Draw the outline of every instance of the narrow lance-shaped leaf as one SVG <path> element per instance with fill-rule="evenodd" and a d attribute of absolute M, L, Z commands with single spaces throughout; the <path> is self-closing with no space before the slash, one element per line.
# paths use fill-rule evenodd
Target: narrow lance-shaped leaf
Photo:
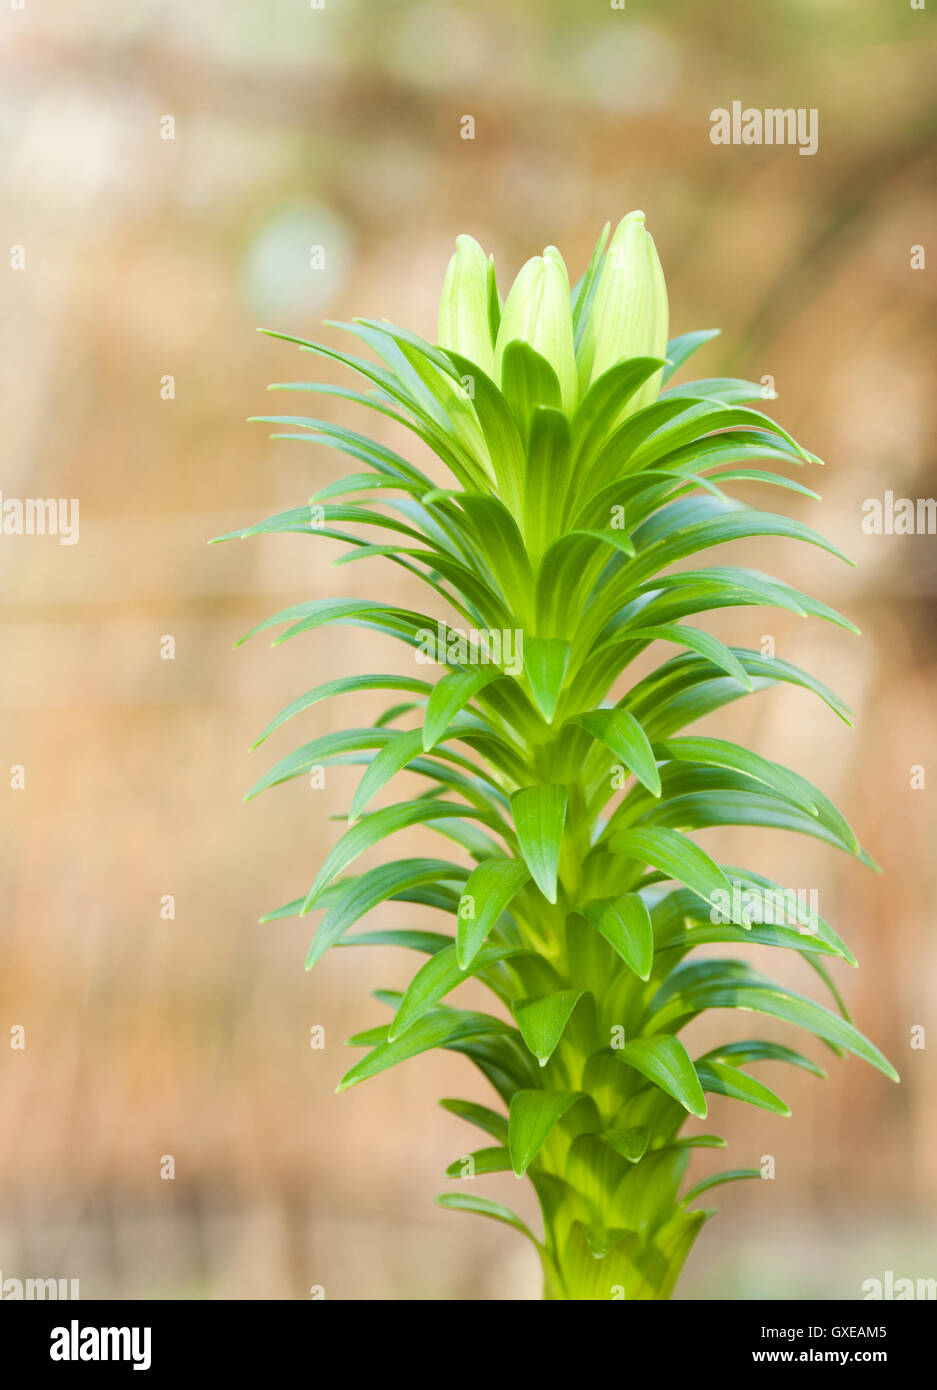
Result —
<path fill-rule="evenodd" d="M 456 937 L 459 968 L 464 970 L 469 967 L 494 925 L 523 885 L 529 881 L 530 875 L 526 865 L 511 859 L 492 858 L 483 861 L 474 869 L 466 882 L 459 904 Z"/>
<path fill-rule="evenodd" d="M 557 899 L 557 878 L 561 845 L 567 805 L 567 792 L 564 786 L 550 785 L 527 787 L 515 793 L 511 801 L 512 811 L 521 852 L 535 882 L 549 902 L 555 903 Z"/>
<path fill-rule="evenodd" d="M 653 926 L 648 908 L 638 893 L 630 893 L 615 899 L 594 900 L 585 903 L 578 909 L 612 946 L 625 963 L 643 980 L 649 979 L 653 961 L 654 943 Z"/>
<path fill-rule="evenodd" d="M 559 1120 L 577 1101 L 578 1093 L 570 1091 L 518 1090 L 511 1099 L 509 1126 L 509 1147 L 514 1171 L 517 1176 L 522 1176 L 536 1156 Z"/>
<path fill-rule="evenodd" d="M 635 717 L 624 709 L 614 709 L 589 712 L 575 716 L 571 722 L 578 724 L 609 747 L 614 754 L 621 759 L 629 771 L 634 773 L 642 784 L 656 796 L 660 795 L 661 786 L 660 778 L 652 748 L 643 729 Z"/>
<path fill-rule="evenodd" d="M 616 1054 L 622 1062 L 632 1067 L 675 1099 L 693 1115 L 705 1118 L 707 1107 L 697 1074 L 684 1046 L 677 1038 L 664 1034 L 652 1036 L 640 1036 L 627 1042 Z"/>
<path fill-rule="evenodd" d="M 534 999 L 520 999 L 513 1006 L 513 1013 L 520 1032 L 531 1052 L 536 1056 L 541 1067 L 546 1065 L 559 1043 L 571 1014 L 583 992 L 578 990 L 567 990 Z"/>

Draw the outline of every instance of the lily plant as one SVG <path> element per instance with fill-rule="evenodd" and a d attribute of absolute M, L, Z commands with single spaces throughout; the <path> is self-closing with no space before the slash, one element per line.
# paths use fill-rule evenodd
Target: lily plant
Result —
<path fill-rule="evenodd" d="M 358 374 L 366 389 L 297 380 L 273 389 L 335 396 L 402 426 L 442 465 L 433 478 L 402 452 L 321 418 L 264 415 L 281 437 L 328 445 L 351 457 L 355 471 L 300 506 L 235 534 L 298 532 L 345 546 L 335 564 L 381 556 L 427 586 L 426 612 L 379 598 L 313 597 L 266 619 L 253 632 L 282 628 L 277 644 L 337 623 L 398 640 L 411 652 L 403 674 L 335 675 L 279 712 L 258 742 L 322 700 L 382 689 L 395 701 L 374 723 L 321 735 L 276 763 L 248 795 L 335 763 L 363 766 L 342 832 L 305 893 L 262 920 L 322 913 L 305 964 L 313 968 L 331 947 L 400 947 L 417 961 L 406 988 L 375 992 L 387 1019 L 350 1039 L 365 1052 L 339 1083 L 342 1091 L 434 1047 L 463 1054 L 489 1082 L 491 1103 L 445 1098 L 439 1104 L 482 1134 L 481 1146 L 454 1159 L 440 1205 L 505 1221 L 537 1247 L 547 1299 L 667 1299 L 709 1210 L 699 1201 L 714 1185 L 762 1175 L 759 1168 L 732 1169 L 685 1186 L 692 1150 L 726 1144 L 698 1127 L 713 1094 L 786 1116 L 788 1105 L 748 1067 L 773 1062 L 825 1075 L 814 1059 L 748 1032 L 758 1014 L 804 1028 L 835 1054 L 853 1053 L 897 1081 L 893 1066 L 850 1022 L 827 965 L 856 959 L 831 926 L 794 893 L 754 869 L 716 862 L 693 833 L 734 824 L 802 832 L 875 867 L 832 802 L 800 774 L 737 743 L 685 729 L 744 696 L 784 683 L 808 690 L 847 724 L 850 713 L 827 686 L 783 658 L 725 644 L 688 620 L 707 611 L 759 604 L 857 631 L 827 604 L 753 568 L 680 562 L 741 538 L 782 537 L 841 553 L 804 523 L 733 497 L 736 482 L 817 498 L 779 468 L 820 463 L 768 415 L 746 403 L 765 399 L 760 384 L 722 377 L 672 385 L 673 375 L 715 332 L 688 332 L 668 341 L 668 302 L 661 265 L 640 211 L 601 235 L 587 271 L 573 289 L 556 247 L 526 262 L 502 304 L 493 262 L 470 236 L 460 236 L 443 285 L 436 345 L 383 319 L 341 324 L 371 352 L 367 357 L 274 333 Z M 831 995 L 832 1008 L 772 981 L 744 960 L 707 949 L 756 947 L 799 953 Z M 478 1190 L 486 1174 L 509 1172 L 530 1179 L 543 1217 L 536 1230 Z M 444 836 L 449 852 L 358 866 L 359 856 L 413 826 Z M 738 1010 L 735 1035 L 695 1055 L 682 1030 L 708 1010 Z M 455 1005 L 452 992 L 471 979 L 492 993 L 491 1012 Z M 404 769 L 428 784 L 415 795 L 390 801 L 389 782 Z M 400 924 L 360 929 L 363 917 L 390 900 Z M 631 665 L 650 648 L 662 655 L 650 672 L 629 680 Z M 439 930 L 413 924 L 409 904 L 436 910 Z"/>

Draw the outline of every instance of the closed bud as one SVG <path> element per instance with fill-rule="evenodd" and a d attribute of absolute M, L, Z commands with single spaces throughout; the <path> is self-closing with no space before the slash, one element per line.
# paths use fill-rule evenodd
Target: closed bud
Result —
<path fill-rule="evenodd" d="M 517 340 L 525 342 L 549 362 L 558 377 L 563 408 L 568 414 L 574 409 L 578 398 L 578 388 L 568 276 L 560 252 L 549 246 L 542 257 L 534 257 L 522 267 L 507 297 L 496 344 L 496 367 L 499 383 L 504 352 L 508 343 Z"/>
<path fill-rule="evenodd" d="M 460 235 L 456 242 L 457 249 L 449 263 L 441 295 L 439 315 L 439 345 L 445 349 L 451 349 L 469 360 L 490 377 L 495 375 L 494 354 L 489 315 L 488 262 L 482 247 L 469 235 Z"/>
<path fill-rule="evenodd" d="M 668 338 L 668 300 L 663 273 L 653 240 L 646 229 L 644 212 L 636 211 L 627 215 L 619 224 L 608 247 L 588 323 L 580 345 L 579 360 L 579 383 L 582 391 L 622 359 L 647 356 L 665 357 Z M 656 373 L 631 399 L 624 414 L 630 414 L 656 400 L 660 386 L 660 373 Z"/>

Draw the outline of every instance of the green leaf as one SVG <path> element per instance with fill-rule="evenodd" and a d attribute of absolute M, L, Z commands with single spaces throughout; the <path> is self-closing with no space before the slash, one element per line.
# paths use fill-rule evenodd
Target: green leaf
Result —
<path fill-rule="evenodd" d="M 362 813 L 373 797 L 394 775 L 419 755 L 422 747 L 422 730 L 406 730 L 397 734 L 379 751 L 369 765 L 354 794 L 348 816 L 348 822 L 351 827 L 359 820 Z"/>
<path fill-rule="evenodd" d="M 621 1130 L 604 1131 L 599 1137 L 617 1153 L 631 1163 L 637 1163 L 644 1155 L 647 1150 L 650 1137 L 650 1132 L 647 1126 L 636 1126 Z"/>
<path fill-rule="evenodd" d="M 529 607 L 534 585 L 534 577 L 519 528 L 514 517 L 497 497 L 465 493 L 460 499 L 463 510 L 472 527 L 472 540 L 480 555 L 495 575 L 502 593 L 509 593 L 512 597 L 512 611 L 516 613 L 522 630 L 528 626 Z M 512 670 L 508 674 L 520 674 Z"/>
<path fill-rule="evenodd" d="M 803 791 L 803 781 L 780 766 L 736 744 L 724 740 L 695 737 L 685 737 L 663 741 L 656 746 L 656 755 L 662 759 L 674 759 L 733 769 L 753 778 L 790 800 L 810 815 L 817 815 L 817 807 L 813 798 Z"/>
<path fill-rule="evenodd" d="M 524 446 L 517 423 L 504 397 L 493 381 L 477 365 L 448 349 L 448 353 L 463 379 L 470 378 L 473 390 L 473 404 L 487 443 L 499 491 L 511 511 L 519 515 L 522 507 L 525 466 Z"/>
<path fill-rule="evenodd" d="M 726 1170 L 720 1173 L 709 1176 L 698 1183 L 683 1195 L 682 1204 L 687 1205 L 708 1190 L 714 1187 L 730 1182 L 742 1179 L 761 1179 L 763 1175 L 759 1168 L 745 1169 Z"/>
<path fill-rule="evenodd" d="M 566 814 L 567 800 L 566 787 L 559 785 L 527 787 L 515 792 L 511 799 L 511 808 L 521 852 L 535 882 L 549 902 L 555 903 L 557 899 L 557 880 L 561 843 Z"/>
<path fill-rule="evenodd" d="M 552 722 L 563 686 L 569 664 L 571 649 L 570 643 L 564 639 L 554 638 L 526 637 L 524 645 L 524 660 L 525 674 L 538 708 L 547 722 Z"/>
<path fill-rule="evenodd" d="M 730 885 L 721 869 L 699 846 L 674 830 L 658 827 L 652 828 L 640 827 L 617 832 L 610 837 L 609 845 L 613 852 L 648 863 L 670 877 L 681 882 L 708 903 L 712 902 L 713 894 L 731 893 Z"/>
<path fill-rule="evenodd" d="M 532 999 L 520 999 L 512 1005 L 512 1012 L 521 1034 L 530 1051 L 536 1056 L 542 1068 L 546 1065 L 559 1043 L 571 1014 L 584 991 L 578 990 L 567 990 Z"/>
<path fill-rule="evenodd" d="M 756 977 L 748 979 L 716 978 L 698 980 L 684 988 L 677 988 L 654 1015 L 650 1026 L 660 1027 L 711 1008 L 735 1008 L 750 1009 L 800 1026 L 824 1040 L 862 1058 L 894 1081 L 898 1081 L 898 1074 L 881 1052 L 852 1025 L 812 1000 Z"/>
<path fill-rule="evenodd" d="M 256 748 L 284 723 L 295 715 L 323 700 L 334 696 L 362 690 L 393 689 L 428 695 L 433 690 L 429 683 L 421 679 L 390 675 L 371 675 L 341 678 L 321 684 L 288 704 L 268 725 L 251 747 Z"/>
<path fill-rule="evenodd" d="M 451 1047 L 468 1039 L 515 1032 L 510 1027 L 492 1016 L 475 1012 L 440 1008 L 426 1013 L 401 1037 L 394 1041 L 379 1041 L 370 1053 L 347 1072 L 336 1089 L 342 1091 L 391 1067 L 414 1056 L 437 1047 Z"/>
<path fill-rule="evenodd" d="M 653 519 L 663 533 L 659 539 L 651 539 L 648 522 L 632 536 L 639 553 L 627 576 L 629 591 L 662 569 L 688 556 L 712 547 L 738 540 L 774 536 L 797 539 L 827 551 L 847 563 L 851 563 L 845 555 L 811 528 L 788 517 L 739 507 L 735 503 L 735 508 L 694 523 L 675 527 L 661 525 L 662 512 Z"/>
<path fill-rule="evenodd" d="M 726 788 L 717 787 L 673 795 L 653 804 L 643 819 L 658 824 L 679 826 L 684 831 L 727 825 L 764 826 L 809 835 L 850 854 L 857 854 L 852 844 L 852 836 L 846 841 L 828 826 L 821 815 L 806 814 L 796 807 L 790 807 L 775 794 L 768 795 L 744 786 L 730 786 Z M 856 856 L 873 868 L 875 864 L 860 850 Z"/>
<path fill-rule="evenodd" d="M 664 359 L 655 357 L 635 357 L 620 361 L 596 379 L 585 393 L 574 415 L 572 425 L 572 453 L 578 470 L 591 461 L 608 436 L 610 431 L 635 393 L 666 364 Z"/>
<path fill-rule="evenodd" d="M 533 561 L 537 561 L 559 530 L 570 472 L 569 466 L 570 434 L 568 420 L 561 410 L 535 406 L 531 415 L 524 494 L 524 530 L 528 551 Z"/>
<path fill-rule="evenodd" d="M 631 893 L 612 899 L 599 899 L 590 901 L 577 908 L 611 945 L 621 958 L 638 977 L 644 980 L 649 979 L 653 963 L 654 945 L 654 934 L 649 910 L 638 893 Z"/>
<path fill-rule="evenodd" d="M 653 795 L 659 796 L 661 789 L 660 778 L 652 748 L 643 729 L 635 717 L 626 710 L 618 708 L 592 711 L 574 716 L 569 722 L 581 726 L 595 738 L 606 744 L 611 750 Z"/>
<path fill-rule="evenodd" d="M 416 974 L 405 992 L 387 1035 L 388 1042 L 393 1042 L 407 1031 L 440 999 L 465 980 L 478 974 L 489 966 L 524 952 L 526 948 L 518 946 L 499 946 L 483 948 L 476 956 L 469 971 L 462 970 L 457 960 L 455 942 L 433 955 Z"/>
<path fill-rule="evenodd" d="M 432 955 L 452 944 L 454 939 L 444 934 L 418 931 L 396 930 L 380 930 L 358 933 L 351 937 L 346 937 L 336 943 L 339 948 L 370 945 L 398 947 Z"/>
<path fill-rule="evenodd" d="M 694 1116 L 706 1117 L 707 1107 L 697 1074 L 683 1044 L 676 1038 L 666 1034 L 633 1038 L 614 1054 L 623 1062 L 634 1068 L 650 1081 L 675 1099 Z"/>
<path fill-rule="evenodd" d="M 452 1162 L 446 1169 L 446 1176 L 455 1179 L 470 1180 L 477 1176 L 506 1171 L 511 1171 L 511 1162 L 507 1147 L 488 1147 L 473 1152 Z M 469 1164 L 469 1173 L 465 1172 L 466 1164 Z"/>
<path fill-rule="evenodd" d="M 688 625 L 661 625 L 644 628 L 629 628 L 621 635 L 622 639 L 647 641 L 658 640 L 669 641 L 693 650 L 736 679 L 749 691 L 753 690 L 753 683 L 748 673 L 733 652 L 719 640 L 702 630 Z"/>
<path fill-rule="evenodd" d="M 683 1136 L 674 1140 L 666 1147 L 673 1148 L 727 1148 L 727 1142 L 724 1138 L 714 1135 L 704 1134 L 700 1135 Z"/>
<path fill-rule="evenodd" d="M 698 1062 L 727 1061 L 736 1066 L 759 1061 L 783 1061 L 809 1072 L 821 1078 L 826 1078 L 826 1072 L 814 1062 L 800 1053 L 784 1045 L 764 1040 L 740 1040 L 709 1051 L 696 1061 Z"/>
<path fill-rule="evenodd" d="M 492 818 L 471 807 L 436 801 L 415 800 L 386 807 L 369 815 L 345 833 L 327 856 L 309 891 L 303 907 L 304 913 L 314 906 L 325 888 L 360 854 L 389 835 L 412 826 L 453 817 L 475 817 L 492 824 Z"/>
<path fill-rule="evenodd" d="M 235 643 L 237 648 L 256 635 L 272 627 L 284 624 L 302 624 L 304 630 L 363 616 L 370 617 L 404 611 L 390 609 L 377 601 L 331 598 L 311 601 L 294 605 L 282 610 L 257 624 Z M 282 635 L 273 645 L 277 645 L 285 639 Z"/>
<path fill-rule="evenodd" d="M 579 1098 L 579 1092 L 569 1091 L 520 1090 L 511 1098 L 509 1125 L 509 1148 L 514 1172 L 519 1177 L 523 1175 L 558 1122 Z"/>
<path fill-rule="evenodd" d="M 441 738 L 454 718 L 477 693 L 493 680 L 497 679 L 502 675 L 498 668 L 479 666 L 467 670 L 453 672 L 442 677 L 433 690 L 427 704 L 422 733 L 422 749 L 428 752 Z"/>
<path fill-rule="evenodd" d="M 306 959 L 306 970 L 311 969 L 326 951 L 359 919 L 383 901 L 406 894 L 422 885 L 435 884 L 443 880 L 467 876 L 467 871 L 442 860 L 424 858 L 400 860 L 378 866 L 361 875 L 345 880 L 328 891 L 328 900 L 323 894 L 323 903 L 328 909 L 311 943 Z M 296 912 L 302 911 L 301 901 Z"/>
<path fill-rule="evenodd" d="M 785 1102 L 767 1087 L 736 1067 L 716 1060 L 700 1061 L 695 1065 L 700 1084 L 704 1091 L 743 1101 L 779 1115 L 789 1116 L 791 1112 Z"/>
<path fill-rule="evenodd" d="M 382 746 L 393 737 L 393 733 L 376 727 L 339 730 L 312 740 L 276 763 L 246 794 L 245 801 L 250 800 L 266 789 L 305 774 L 313 768 L 327 763 L 346 753 Z"/>
<path fill-rule="evenodd" d="M 669 341 L 667 348 L 667 359 L 670 365 L 664 369 L 662 377 L 662 386 L 666 384 L 683 363 L 701 346 L 715 337 L 720 335 L 721 329 L 691 331 Z"/>
<path fill-rule="evenodd" d="M 482 1105 L 458 1099 L 445 1098 L 439 1101 L 441 1107 L 456 1116 L 488 1133 L 503 1144 L 507 1144 L 508 1130 L 508 1121 L 506 1117 Z"/>
<path fill-rule="evenodd" d="M 588 318 L 602 271 L 605 250 L 608 242 L 611 229 L 610 223 L 606 223 L 596 243 L 587 271 L 572 291 L 571 299 L 575 344 L 578 349 Z"/>
<path fill-rule="evenodd" d="M 502 391 L 512 410 L 524 440 L 528 437 L 532 412 L 538 405 L 559 409 L 561 405 L 560 385 L 552 365 L 528 344 L 519 340 L 512 340 L 505 347 L 502 363 Z"/>
<path fill-rule="evenodd" d="M 712 398 L 726 405 L 739 404 L 762 399 L 776 399 L 776 393 L 760 384 L 735 378 L 707 378 L 670 388 L 665 394 L 667 398 L 684 396 Z"/>
<path fill-rule="evenodd" d="M 498 331 L 500 325 L 502 310 L 502 302 L 498 289 L 494 258 L 490 254 L 488 267 L 489 326 L 492 345 L 496 343 Z"/>
<path fill-rule="evenodd" d="M 707 568 L 656 576 L 651 587 L 661 596 L 642 610 L 641 621 L 646 621 L 650 610 L 656 622 L 663 619 L 671 620 L 713 608 L 752 605 L 761 605 L 785 609 L 801 617 L 809 615 L 819 617 L 855 634 L 858 629 L 829 606 L 777 580 L 751 569 L 734 566 Z"/>
<path fill-rule="evenodd" d="M 491 858 L 482 861 L 468 877 L 459 903 L 456 934 L 458 963 L 462 970 L 468 969 L 489 933 L 517 893 L 530 878 L 526 865 L 511 859 Z"/>
<path fill-rule="evenodd" d="M 539 1248 L 539 1243 L 526 1225 L 506 1207 L 490 1199 L 465 1193 L 448 1192 L 437 1196 L 436 1203 L 445 1209 L 463 1211 L 483 1215 L 511 1226 L 522 1234 Z"/>

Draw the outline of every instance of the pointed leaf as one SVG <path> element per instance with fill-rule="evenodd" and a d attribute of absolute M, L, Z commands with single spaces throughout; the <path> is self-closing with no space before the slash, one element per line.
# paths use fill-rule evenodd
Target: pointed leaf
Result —
<path fill-rule="evenodd" d="M 667 348 L 667 359 L 670 365 L 663 371 L 662 384 L 666 384 L 683 363 L 701 346 L 720 334 L 720 329 L 700 330 L 680 335 L 669 342 Z"/>
<path fill-rule="evenodd" d="M 307 692 L 286 706 L 267 726 L 250 748 L 256 748 L 287 720 L 324 699 L 350 692 L 361 690 L 393 689 L 428 695 L 432 688 L 429 683 L 421 679 L 390 675 L 371 675 L 342 678 L 324 683 Z"/>
<path fill-rule="evenodd" d="M 735 678 L 750 692 L 754 687 L 751 678 L 730 648 L 705 631 L 685 624 L 668 625 L 664 624 L 645 628 L 627 628 L 621 637 L 640 640 L 664 640 L 684 646 L 709 660 Z"/>
<path fill-rule="evenodd" d="M 633 1067 L 654 1084 L 678 1101 L 692 1114 L 705 1118 L 707 1107 L 697 1074 L 683 1044 L 675 1037 L 665 1034 L 635 1038 L 616 1051 L 616 1056 L 623 1062 Z"/>
<path fill-rule="evenodd" d="M 709 1060 L 696 1063 L 697 1076 L 704 1091 L 743 1101 L 776 1114 L 787 1116 L 792 1112 L 783 1100 L 767 1087 L 736 1067 L 719 1061 Z"/>
<path fill-rule="evenodd" d="M 423 885 L 434 885 L 443 880 L 459 879 L 467 871 L 445 861 L 432 859 L 407 859 L 377 866 L 361 875 L 344 880 L 330 890 L 328 900 L 322 904 L 328 908 L 311 943 L 306 959 L 306 970 L 311 969 L 331 945 L 339 939 L 349 927 L 380 903 L 390 898 L 403 895 Z"/>
<path fill-rule="evenodd" d="M 545 1066 L 560 1040 L 572 1012 L 584 992 L 580 990 L 559 991 L 536 999 L 521 999 L 512 1005 L 512 1011 L 522 1036 L 529 1049 L 537 1058 L 541 1067 Z"/>
<path fill-rule="evenodd" d="M 730 1182 L 742 1179 L 760 1179 L 764 1176 L 759 1168 L 728 1170 L 710 1176 L 702 1180 L 689 1190 L 681 1199 L 682 1205 L 686 1205 L 706 1191 L 714 1187 Z"/>
<path fill-rule="evenodd" d="M 525 538 L 532 561 L 536 562 L 559 530 L 570 472 L 569 467 L 570 434 L 567 416 L 560 410 L 537 406 L 532 411 L 523 497 Z"/>
<path fill-rule="evenodd" d="M 659 796 L 661 789 L 660 778 L 652 748 L 644 731 L 634 716 L 624 709 L 604 709 L 576 715 L 569 722 L 581 726 L 595 738 L 606 744 L 611 750 L 653 795 Z"/>
<path fill-rule="evenodd" d="M 419 755 L 422 748 L 422 738 L 421 729 L 403 731 L 394 735 L 370 762 L 355 791 L 348 815 L 348 823 L 351 827 L 359 820 L 362 813 L 373 797 L 394 775 Z"/>
<path fill-rule="evenodd" d="M 563 686 L 569 663 L 571 647 L 569 642 L 558 638 L 527 637 L 524 646 L 524 669 L 536 704 L 546 720 L 552 722 Z"/>
<path fill-rule="evenodd" d="M 524 952 L 526 948 L 518 946 L 484 947 L 476 956 L 470 971 L 463 971 L 457 962 L 455 942 L 444 949 L 433 954 L 418 971 L 405 992 L 387 1035 L 388 1042 L 393 1042 L 413 1026 L 424 1013 L 458 985 L 491 965 Z"/>
<path fill-rule="evenodd" d="M 393 1042 L 379 1040 L 371 1052 L 347 1072 L 336 1089 L 342 1091 L 400 1062 L 436 1047 L 451 1047 L 468 1039 L 501 1034 L 515 1034 L 514 1030 L 495 1017 L 481 1013 L 444 1008 L 438 1008 L 427 1013 L 402 1037 Z"/>
<path fill-rule="evenodd" d="M 445 1098 L 439 1101 L 441 1107 L 456 1116 L 488 1133 L 503 1144 L 507 1144 L 508 1130 L 508 1119 L 483 1105 L 458 1099 Z"/>
<path fill-rule="evenodd" d="M 711 904 L 713 893 L 732 894 L 729 883 L 719 866 L 697 845 L 679 832 L 661 827 L 640 827 L 614 833 L 609 842 L 612 851 L 645 862 L 683 884 Z"/>
<path fill-rule="evenodd" d="M 526 787 L 516 792 L 511 799 L 511 808 L 521 852 L 535 882 L 549 902 L 555 903 L 557 899 L 557 880 L 561 843 L 566 814 L 567 800 L 566 787 L 559 785 Z"/>
<path fill-rule="evenodd" d="M 570 1091 L 519 1090 L 511 1099 L 509 1125 L 509 1146 L 514 1173 L 519 1177 L 524 1174 L 557 1123 L 579 1098 L 579 1092 Z"/>
<path fill-rule="evenodd" d="M 487 1147 L 455 1160 L 447 1167 L 445 1175 L 450 1178 L 468 1181 L 477 1176 L 499 1172 L 511 1171 L 510 1155 L 506 1147 Z M 465 1171 L 467 1164 L 470 1171 Z"/>
<path fill-rule="evenodd" d="M 636 1163 L 642 1158 L 647 1150 L 650 1137 L 649 1129 L 645 1126 L 638 1126 L 620 1130 L 604 1131 L 600 1138 L 617 1153 L 631 1163 Z"/>
<path fill-rule="evenodd" d="M 530 876 L 526 865 L 512 859 L 490 858 L 482 861 L 469 876 L 459 902 L 456 936 L 458 961 L 461 969 L 466 970 L 500 916 L 523 885 L 529 881 Z"/>
<path fill-rule="evenodd" d="M 437 1204 L 445 1209 L 463 1211 L 483 1215 L 507 1224 L 524 1235 L 535 1245 L 539 1244 L 529 1228 L 513 1213 L 506 1207 L 487 1198 L 466 1193 L 448 1192 L 436 1197 Z"/>
<path fill-rule="evenodd" d="M 648 909 L 640 895 L 632 892 L 613 899 L 599 899 L 588 902 L 577 909 L 606 939 L 633 972 L 645 981 L 649 978 L 653 962 L 654 944 L 653 926 Z"/>
<path fill-rule="evenodd" d="M 492 824 L 492 817 L 473 808 L 457 804 L 422 800 L 415 800 L 383 808 L 371 814 L 346 832 L 326 857 L 304 902 L 304 912 L 311 908 L 327 886 L 360 854 L 389 835 L 411 826 L 454 817 L 473 817 Z"/>
<path fill-rule="evenodd" d="M 422 733 L 422 747 L 424 751 L 430 751 L 443 735 L 453 719 L 478 692 L 493 680 L 502 676 L 498 667 L 477 666 L 467 670 L 453 672 L 442 677 L 434 688 L 427 704 Z"/>
<path fill-rule="evenodd" d="M 853 1053 L 868 1062 L 894 1081 L 898 1081 L 898 1074 L 881 1052 L 850 1023 L 808 998 L 785 989 L 751 973 L 753 978 L 712 977 L 702 978 L 684 988 L 677 987 L 673 994 L 653 1016 L 652 1026 L 659 1027 L 713 1008 L 751 1009 L 802 1027 L 827 1042 Z M 713 967 L 722 966 L 724 962 L 712 962 Z"/>

